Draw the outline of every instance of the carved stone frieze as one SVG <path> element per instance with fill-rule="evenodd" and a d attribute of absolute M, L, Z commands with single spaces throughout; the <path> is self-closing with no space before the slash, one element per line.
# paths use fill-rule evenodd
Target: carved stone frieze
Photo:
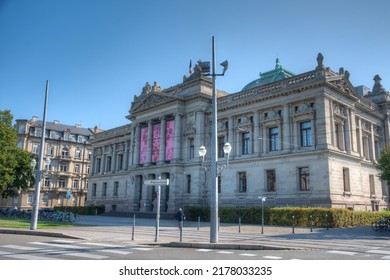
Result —
<path fill-rule="evenodd" d="M 131 109 L 131 113 L 136 113 L 145 110 L 151 109 L 168 102 L 176 100 L 175 98 L 166 95 L 158 94 L 154 93 L 156 94 L 151 94 L 147 95 L 147 97 L 142 100 L 139 101 L 138 104 L 133 103 L 133 105 Z"/>

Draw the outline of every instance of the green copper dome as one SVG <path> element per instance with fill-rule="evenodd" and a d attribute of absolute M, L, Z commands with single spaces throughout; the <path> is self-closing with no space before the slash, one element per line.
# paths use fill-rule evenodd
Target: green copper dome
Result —
<path fill-rule="evenodd" d="M 282 80 L 290 77 L 295 76 L 295 74 L 283 68 L 279 61 L 277 57 L 276 62 L 275 69 L 267 72 L 261 73 L 260 74 L 260 78 L 253 81 L 246 85 L 242 90 L 243 91 L 250 89 L 267 84 Z"/>

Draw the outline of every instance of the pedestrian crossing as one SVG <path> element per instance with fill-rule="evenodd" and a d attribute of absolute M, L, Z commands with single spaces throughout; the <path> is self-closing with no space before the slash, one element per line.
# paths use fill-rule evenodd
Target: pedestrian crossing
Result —
<path fill-rule="evenodd" d="M 99 260 L 120 258 L 122 259 L 142 251 L 146 252 L 155 250 L 159 247 L 152 247 L 132 245 L 119 245 L 108 243 L 104 243 L 63 239 L 55 239 L 44 242 L 33 241 L 24 243 L 23 245 L 9 244 L 0 245 L 0 259 L 31 260 L 50 260 L 73 259 Z M 289 258 L 279 250 L 255 250 L 251 251 L 198 248 L 193 248 L 192 251 L 201 254 L 213 254 L 223 259 L 226 257 L 241 259 L 259 259 L 270 260 L 293 259 L 299 259 L 296 256 Z M 368 249 L 367 248 L 352 250 L 338 249 L 340 250 L 330 249 L 321 251 L 328 255 L 330 260 L 334 256 L 360 258 L 369 258 L 374 255 L 376 259 L 381 259 L 386 260 L 390 259 L 390 247 L 372 247 Z M 289 254 L 294 256 L 294 253 Z"/>
<path fill-rule="evenodd" d="M 111 244 L 91 242 L 80 242 L 72 240 L 53 240 L 46 242 L 30 242 L 26 245 L 18 245 L 12 244 L 0 245 L 0 259 L 34 260 L 55 260 L 67 258 L 72 259 L 76 258 L 92 260 L 102 260 L 110 258 L 115 258 L 115 256 L 121 256 L 121 257 L 132 254 L 137 251 L 150 251 L 154 249 L 152 248 L 137 246 L 115 245 Z"/>
<path fill-rule="evenodd" d="M 382 248 L 377 248 L 374 250 L 352 251 L 334 250 L 324 250 L 325 253 L 329 255 L 329 259 L 332 259 L 331 255 L 340 255 L 354 257 L 360 258 L 359 257 L 369 258 L 375 255 L 381 259 L 386 260 L 390 259 L 390 247 L 384 247 Z M 235 253 L 242 257 L 254 258 L 259 259 L 259 258 L 267 260 L 280 260 L 285 258 L 277 254 L 278 250 L 276 251 L 275 255 L 266 255 L 262 254 L 262 251 L 253 251 L 256 253 L 247 253 L 249 252 L 241 253 L 238 251 L 228 251 L 208 249 L 196 249 L 196 251 L 201 252 L 207 253 L 222 254 L 226 255 Z M 289 260 L 299 260 L 299 258 L 292 258 Z M 269 250 L 268 253 L 273 250 Z"/>

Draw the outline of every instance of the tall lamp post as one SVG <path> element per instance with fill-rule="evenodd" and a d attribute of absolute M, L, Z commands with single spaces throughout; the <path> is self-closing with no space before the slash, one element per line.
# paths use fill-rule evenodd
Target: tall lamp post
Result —
<path fill-rule="evenodd" d="M 38 161 L 38 166 L 36 174 L 36 184 L 33 203 L 33 208 L 31 221 L 30 230 L 36 230 L 37 228 L 38 214 L 39 206 L 40 188 L 41 178 L 43 174 L 42 169 L 42 164 L 44 153 L 45 138 L 46 124 L 46 114 L 47 106 L 48 92 L 49 82 L 47 79 L 46 84 L 46 88 L 44 106 L 43 119 L 42 130 L 41 135 L 40 150 Z M 46 164 L 50 165 L 50 159 L 46 159 Z M 34 165 L 33 170 L 35 168 L 36 160 L 34 164 L 34 160 L 30 163 Z"/>
<path fill-rule="evenodd" d="M 212 72 L 208 74 L 204 74 L 212 77 L 212 118 L 211 141 L 211 149 L 210 172 L 211 199 L 210 208 L 210 220 L 211 224 L 210 229 L 210 243 L 218 243 L 218 189 L 217 191 L 218 183 L 218 177 L 222 172 L 222 171 L 228 164 L 228 157 L 231 150 L 231 146 L 228 142 L 224 146 L 224 151 L 227 157 L 226 165 L 218 165 L 217 144 L 217 107 L 216 84 L 216 76 L 223 76 L 228 67 L 228 61 L 226 60 L 220 64 L 223 68 L 223 72 L 220 74 L 215 74 L 215 41 L 213 35 L 212 40 Z M 202 159 L 202 166 L 205 167 L 206 165 L 204 159 L 206 152 L 205 146 L 201 146 L 199 150 L 199 154 Z"/>

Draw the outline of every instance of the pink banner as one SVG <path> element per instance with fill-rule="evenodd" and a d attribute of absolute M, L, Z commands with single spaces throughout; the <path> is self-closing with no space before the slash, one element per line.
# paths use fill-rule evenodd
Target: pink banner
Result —
<path fill-rule="evenodd" d="M 139 163 L 142 164 L 146 163 L 147 146 L 148 128 L 146 127 L 142 128 L 141 129 L 141 134 L 140 151 L 140 156 Z"/>
<path fill-rule="evenodd" d="M 152 152 L 152 162 L 155 163 L 159 160 L 160 141 L 160 129 L 161 125 L 160 124 L 156 124 L 154 125 L 153 126 L 153 133 Z"/>
<path fill-rule="evenodd" d="M 174 157 L 174 144 L 175 134 L 174 136 L 175 128 L 175 124 L 174 120 L 170 120 L 172 121 L 167 121 L 166 126 L 166 143 L 165 160 L 172 160 Z"/>

